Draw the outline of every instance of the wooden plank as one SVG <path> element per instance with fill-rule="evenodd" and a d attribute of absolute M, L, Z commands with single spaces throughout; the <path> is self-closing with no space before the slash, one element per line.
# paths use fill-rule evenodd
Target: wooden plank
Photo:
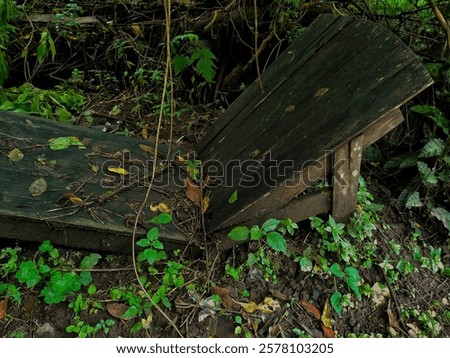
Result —
<path fill-rule="evenodd" d="M 244 164 L 236 174 L 232 185 L 213 190 L 210 207 L 212 227 L 220 226 L 226 220 L 287 179 L 281 176 L 276 177 L 269 184 L 262 180 L 249 189 L 240 187 L 240 181 L 252 172 L 255 180 L 270 178 L 271 168 L 268 158 L 278 163 L 288 160 L 294 160 L 293 171 L 299 170 L 306 161 L 319 158 L 328 150 L 332 150 L 349 140 L 356 134 L 361 133 L 379 118 L 392 111 L 432 82 L 426 71 L 409 49 L 384 28 L 374 26 L 382 32 L 372 42 L 364 53 L 352 53 L 352 58 L 346 63 L 346 67 L 323 76 L 323 66 L 317 67 L 317 77 L 310 74 L 315 72 L 304 68 L 303 77 L 297 78 L 284 88 L 284 92 L 279 92 L 266 100 L 265 114 L 257 108 L 252 114 L 251 118 L 243 118 L 243 127 L 231 135 L 221 137 L 210 157 L 203 158 L 208 163 L 227 163 L 228 158 Z M 307 78 L 311 78 L 313 91 L 307 90 L 308 96 L 303 97 L 300 86 L 309 84 Z M 233 206 L 227 205 L 228 199 L 236 189 L 239 199 Z M 252 161 L 250 155 L 256 151 L 261 153 L 259 157 Z M 262 133 L 255 132 L 252 128 L 259 130 L 261 125 L 265 125 Z M 323 57 L 328 61 L 333 55 Z M 353 49 L 353 43 L 345 43 Z M 314 62 L 322 63 L 319 57 Z M 259 160 L 262 165 L 255 164 Z"/>
<path fill-rule="evenodd" d="M 237 212 L 227 220 L 223 220 L 217 227 L 218 230 L 235 225 L 250 219 L 254 221 L 261 217 L 267 217 L 280 218 L 277 211 L 285 205 L 291 200 L 319 181 L 325 179 L 327 175 L 331 172 L 332 164 L 332 151 L 309 165 L 303 170 L 293 173 L 293 176 L 277 187 L 257 199 L 241 210 Z M 404 121 L 404 117 L 399 109 L 395 109 L 368 127 L 364 133 L 364 149 L 371 145 L 395 128 Z"/>
<path fill-rule="evenodd" d="M 332 40 L 337 33 L 351 22 L 351 17 L 327 16 L 321 16 L 308 27 L 299 39 L 288 47 L 261 76 L 263 84 L 265 89 L 265 93 L 261 93 L 259 82 L 255 80 L 230 106 L 222 116 L 221 115 L 215 124 L 201 140 L 196 147 L 196 151 L 200 157 L 204 157 L 209 153 L 213 151 L 213 146 L 220 141 L 224 130 L 231 132 L 235 131 L 237 126 L 241 124 L 240 118 L 245 115 L 244 111 L 254 108 L 258 103 L 262 103 L 265 97 L 289 78 L 297 71 L 300 66 L 312 58 L 322 46 Z M 291 64 L 294 60 L 295 66 Z"/>
<path fill-rule="evenodd" d="M 350 142 L 343 145 L 336 149 L 334 153 L 334 168 L 332 192 L 332 214 L 335 220 L 339 222 L 345 222 L 353 211 L 356 209 L 358 186 L 358 180 L 360 173 L 361 160 L 364 141 L 364 135 L 360 135 Z"/>
<path fill-rule="evenodd" d="M 150 173 L 153 162 L 151 156 L 139 146 L 144 144 L 150 147 L 154 145 L 147 141 L 123 137 L 76 126 L 64 126 L 51 121 L 13 113 L 0 111 L 0 164 L 2 168 L 0 172 L 0 222 L 3 229 L 1 236 L 7 238 L 40 241 L 50 238 L 57 243 L 79 248 L 91 248 L 124 252 L 126 246 L 131 249 L 130 240 L 132 232 L 130 227 L 145 197 L 149 180 L 144 177 Z M 158 203 L 163 202 L 176 209 L 178 199 L 169 197 L 183 186 L 181 177 L 172 175 L 167 169 L 155 178 L 155 186 L 150 195 L 149 203 Z M 85 144 L 85 150 L 73 147 L 62 150 L 50 150 L 47 140 L 64 136 L 76 136 Z M 170 225 L 161 230 L 161 239 L 184 244 L 188 239 L 174 226 Z M 29 187 L 37 178 L 43 178 L 47 184 L 47 188 L 40 196 L 30 196 Z M 149 227 L 147 220 L 155 215 L 149 209 L 147 204 L 140 220 L 138 238 L 142 236 Z M 8 159 L 8 153 L 15 148 L 20 149 L 25 156 L 22 160 L 14 162 Z M 82 206 L 73 205 L 63 197 L 72 191 L 84 202 Z M 123 167 L 129 171 L 128 175 L 121 176 L 107 171 L 110 166 Z M 162 155 L 166 147 L 162 145 Z M 95 166 L 98 172 L 92 171 Z M 108 197 L 110 192 L 115 194 Z"/>

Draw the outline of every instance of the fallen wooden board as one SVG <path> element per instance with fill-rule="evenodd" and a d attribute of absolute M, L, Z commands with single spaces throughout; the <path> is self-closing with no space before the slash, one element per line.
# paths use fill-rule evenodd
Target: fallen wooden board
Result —
<path fill-rule="evenodd" d="M 0 213 L 1 237 L 34 241 L 50 240 L 54 243 L 79 248 L 123 252 L 128 252 L 131 248 L 132 227 L 138 210 L 144 200 L 149 181 L 142 178 L 151 173 L 153 155 L 141 145 L 153 147 L 151 142 L 106 133 L 96 130 L 69 125 L 61 125 L 48 120 L 1 111 L 0 116 Z M 182 202 L 176 195 L 184 196 L 182 178 L 169 170 L 169 163 L 162 160 L 158 163 L 160 174 L 153 183 L 157 191 L 152 191 L 139 222 L 137 239 L 144 237 L 149 227 L 148 220 L 156 214 L 149 210 L 149 204 L 165 203 L 169 206 Z M 85 150 L 74 146 L 61 150 L 51 150 L 48 143 L 50 138 L 75 136 L 84 144 Z M 161 239 L 179 244 L 186 244 L 186 235 L 172 224 L 160 229 Z M 31 184 L 40 178 L 45 180 L 48 188 L 40 195 L 32 196 L 29 190 Z M 23 160 L 12 161 L 7 155 L 15 148 L 23 152 Z M 110 172 L 108 168 L 125 168 L 130 174 L 122 175 Z M 161 153 L 163 158 L 168 147 L 161 145 Z M 74 198 L 75 203 L 70 202 L 70 197 Z"/>

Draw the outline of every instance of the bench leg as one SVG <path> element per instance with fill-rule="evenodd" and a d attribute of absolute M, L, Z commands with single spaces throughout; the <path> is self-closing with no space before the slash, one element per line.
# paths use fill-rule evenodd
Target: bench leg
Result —
<path fill-rule="evenodd" d="M 358 187 L 358 178 L 360 174 L 361 160 L 364 141 L 364 135 L 362 134 L 351 141 L 337 148 L 334 152 L 332 202 L 332 214 L 335 220 L 339 222 L 345 222 L 356 208 Z"/>

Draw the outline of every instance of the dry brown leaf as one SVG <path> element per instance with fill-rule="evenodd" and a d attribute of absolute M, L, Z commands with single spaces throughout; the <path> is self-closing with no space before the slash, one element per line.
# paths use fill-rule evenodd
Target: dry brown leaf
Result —
<path fill-rule="evenodd" d="M 145 124 L 142 129 L 141 134 L 143 138 L 147 140 L 148 138 L 148 131 L 149 125 L 147 124 Z"/>
<path fill-rule="evenodd" d="M 331 306 L 328 299 L 325 302 L 325 303 L 321 317 L 321 322 L 322 320 L 323 325 L 331 329 L 332 329 L 331 314 Z"/>
<path fill-rule="evenodd" d="M 186 189 L 186 194 L 187 198 L 193 202 L 198 206 L 200 206 L 201 202 L 201 198 L 200 187 L 192 182 L 189 178 L 186 178 L 184 182 Z"/>
<path fill-rule="evenodd" d="M 322 330 L 326 338 L 335 338 L 335 331 L 331 328 L 328 327 L 324 325 L 322 325 Z"/>
<path fill-rule="evenodd" d="M 395 329 L 399 329 L 400 327 L 395 315 L 389 308 L 387 311 L 387 312 L 389 323 L 390 326 Z"/>
<path fill-rule="evenodd" d="M 300 306 L 304 308 L 306 312 L 314 317 L 319 320 L 321 319 L 321 314 L 319 309 L 315 306 L 304 300 L 300 300 L 302 301 L 299 301 Z"/>
<path fill-rule="evenodd" d="M 211 289 L 212 292 L 220 296 L 221 300 L 221 302 L 225 308 L 227 308 L 232 309 L 235 305 L 234 301 L 232 298 L 228 289 L 217 286 L 213 286 Z"/>
<path fill-rule="evenodd" d="M 116 318 L 120 319 L 124 319 L 123 316 L 128 309 L 129 308 L 127 304 L 114 302 L 112 303 L 108 303 L 106 307 L 110 315 Z"/>
<path fill-rule="evenodd" d="M 8 301 L 8 299 L 3 299 L 5 300 L 0 301 L 0 320 L 4 319 L 6 316 Z"/>

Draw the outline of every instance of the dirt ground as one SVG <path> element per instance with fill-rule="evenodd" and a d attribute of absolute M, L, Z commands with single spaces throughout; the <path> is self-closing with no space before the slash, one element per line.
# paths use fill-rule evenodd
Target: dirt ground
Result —
<path fill-rule="evenodd" d="M 297 263 L 283 255 L 273 254 L 272 260 L 277 280 L 265 280 L 258 268 L 243 271 L 239 283 L 224 273 L 225 263 L 232 262 L 236 266 L 246 260 L 248 253 L 256 250 L 255 243 L 243 245 L 218 257 L 212 266 L 205 262 L 203 255 L 196 259 L 191 258 L 185 281 L 205 287 L 206 291 L 193 295 L 182 289 L 172 293 L 172 309 L 165 309 L 166 314 L 185 337 L 236 337 L 236 316 L 243 316 L 245 330 L 251 331 L 252 336 L 265 337 L 292 337 L 301 336 L 324 337 L 322 321 L 313 315 L 306 302 L 322 311 L 335 287 L 335 279 L 328 275 L 303 272 Z M 395 292 L 391 286 L 386 302 L 376 303 L 369 297 L 363 297 L 361 301 L 354 300 L 352 306 L 345 308 L 341 315 L 331 314 L 335 334 L 340 337 L 357 336 L 382 336 L 413 337 L 427 331 L 426 325 L 431 323 L 420 317 L 405 317 L 400 310 L 406 307 L 421 313 L 431 311 L 434 316 L 449 310 L 450 279 L 418 266 L 418 271 L 397 279 Z M 9 320 L 0 320 L 0 336 L 4 337 L 20 331 L 27 337 L 45 336 L 70 337 L 75 335 L 66 332 L 66 327 L 73 323 L 74 313 L 68 307 L 67 302 L 51 305 L 43 304 L 36 291 L 30 290 L 23 291 L 24 302 L 21 306 L 13 305 L 8 309 Z M 104 259 L 92 273 L 97 290 L 96 299 L 104 308 L 111 300 L 107 297 L 110 288 L 137 282 L 133 273 L 131 257 L 126 255 L 104 255 Z M 385 205 L 380 219 L 391 229 L 376 233 L 374 239 L 388 253 L 391 249 L 390 239 L 398 244 L 407 247 L 411 229 L 407 219 L 400 217 L 385 193 L 387 189 L 377 183 L 370 188 Z M 155 312 L 152 324 L 146 329 L 130 335 L 130 329 L 136 323 L 136 319 L 126 320 L 118 318 L 107 334 L 99 333 L 97 337 L 177 337 L 176 333 L 165 317 Z M 290 250 L 302 252 L 306 244 L 318 239 L 310 232 L 309 223 L 302 223 L 295 238 L 288 242 Z M 386 282 L 386 277 L 380 267 L 360 270 L 364 281 L 371 286 L 377 282 Z M 89 313 L 81 312 L 82 321 L 95 323 L 112 318 L 106 309 L 99 309 Z M 251 311 L 242 304 L 244 290 L 250 293 L 245 301 L 259 304 L 270 298 L 268 312 Z M 422 238 L 435 245 L 441 243 L 443 248 L 442 261 L 447 268 L 450 263 L 450 256 L 443 237 L 430 236 Z M 38 247 L 32 244 L 2 241 L 2 247 L 19 244 L 23 254 L 32 256 Z M 446 319 L 440 319 L 437 337 L 450 337 L 450 321 L 447 313 Z M 220 296 L 222 305 L 208 310 L 202 301 L 215 294 Z M 78 257 L 80 253 L 60 248 L 65 257 Z"/>

